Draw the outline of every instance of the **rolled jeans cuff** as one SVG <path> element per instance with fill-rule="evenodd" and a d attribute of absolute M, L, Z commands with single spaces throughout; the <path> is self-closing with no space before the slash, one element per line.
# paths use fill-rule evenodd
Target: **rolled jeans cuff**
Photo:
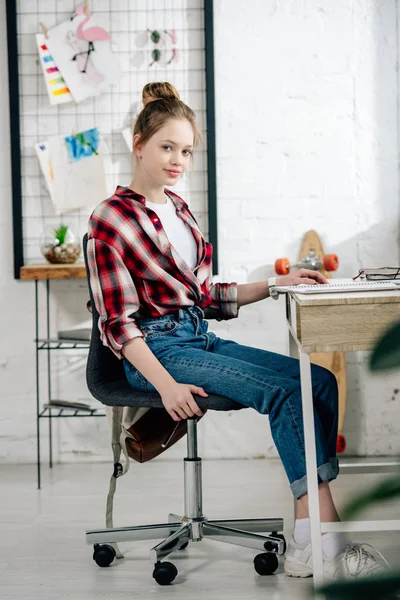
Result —
<path fill-rule="evenodd" d="M 329 482 L 337 478 L 339 471 L 339 463 L 337 457 L 333 458 L 330 458 L 328 463 L 325 463 L 317 468 L 318 478 L 318 483 Z M 297 480 L 290 484 L 290 487 L 294 495 L 298 499 L 303 495 L 307 493 L 307 475 L 304 475 L 302 478 Z"/>

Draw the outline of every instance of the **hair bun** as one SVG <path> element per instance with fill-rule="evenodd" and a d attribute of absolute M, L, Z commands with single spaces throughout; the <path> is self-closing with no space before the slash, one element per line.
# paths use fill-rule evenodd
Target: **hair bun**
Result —
<path fill-rule="evenodd" d="M 145 107 L 152 102 L 158 100 L 166 100 L 175 99 L 179 101 L 180 97 L 175 87 L 171 83 L 167 82 L 152 82 L 145 85 L 142 92 L 142 98 L 143 106 Z"/>

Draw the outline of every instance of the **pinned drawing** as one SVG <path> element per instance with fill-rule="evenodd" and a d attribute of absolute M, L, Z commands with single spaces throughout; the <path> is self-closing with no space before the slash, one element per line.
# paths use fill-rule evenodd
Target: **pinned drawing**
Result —
<path fill-rule="evenodd" d="M 60 71 L 68 86 L 75 101 L 80 102 L 89 97 L 95 96 L 101 93 L 118 79 L 120 70 L 117 60 L 111 49 L 111 37 L 107 31 L 97 25 L 90 11 L 85 11 L 84 7 L 78 7 L 71 19 L 47 31 L 48 35 L 46 43 Z"/>
<path fill-rule="evenodd" d="M 97 128 L 93 128 L 70 136 L 55 136 L 48 139 L 48 147 L 53 175 L 53 200 L 57 214 L 68 212 L 83 207 L 94 207 L 107 196 L 103 158 L 105 148 Z"/>
<path fill-rule="evenodd" d="M 94 83 L 98 83 L 103 82 L 104 78 L 94 67 L 92 61 L 88 60 L 89 56 L 88 52 L 81 52 L 78 40 L 76 36 L 72 31 L 68 31 L 66 38 L 67 42 L 75 53 L 72 59 L 76 64 L 78 72 L 85 74 L 88 80 Z"/>
<path fill-rule="evenodd" d="M 91 19 L 91 13 L 83 7 L 78 7 L 73 16 L 85 15 L 84 21 L 81 21 L 76 31 L 76 37 L 88 43 L 88 47 L 86 52 L 86 59 L 83 72 L 85 72 L 91 53 L 95 50 L 94 41 L 111 41 L 111 38 L 109 34 L 104 28 L 91 24 L 91 27 L 84 27 Z M 79 54 L 85 54 L 84 52 Z"/>
<path fill-rule="evenodd" d="M 39 162 L 41 170 L 45 180 L 46 185 L 51 199 L 54 204 L 54 176 L 48 146 L 48 142 L 47 141 L 35 144 L 35 149 Z"/>
<path fill-rule="evenodd" d="M 133 132 L 131 127 L 125 127 L 121 132 L 122 135 L 130 152 L 132 152 L 133 140 Z"/>
<path fill-rule="evenodd" d="M 73 161 L 77 161 L 84 157 L 96 155 L 97 157 L 99 153 L 99 132 L 97 128 L 92 128 L 92 129 L 78 133 L 74 135 L 65 138 L 69 158 Z"/>
<path fill-rule="evenodd" d="M 36 34 L 36 39 L 40 61 L 49 98 L 50 104 L 55 105 L 73 101 L 73 98 L 68 87 L 47 47 L 47 41 L 44 34 Z"/>

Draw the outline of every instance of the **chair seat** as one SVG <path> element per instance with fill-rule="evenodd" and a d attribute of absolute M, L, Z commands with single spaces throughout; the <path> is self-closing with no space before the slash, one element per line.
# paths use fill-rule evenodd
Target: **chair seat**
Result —
<path fill-rule="evenodd" d="M 134 390 L 126 380 L 121 380 L 102 382 L 97 385 L 94 384 L 90 385 L 89 390 L 94 397 L 102 403 L 109 406 L 118 406 L 154 408 L 163 408 L 161 397 L 158 393 L 152 392 L 142 392 Z M 213 394 L 210 394 L 207 398 L 194 394 L 195 399 L 197 403 L 202 410 L 208 409 L 222 411 L 239 410 L 247 407 L 236 402 L 226 397 Z"/>

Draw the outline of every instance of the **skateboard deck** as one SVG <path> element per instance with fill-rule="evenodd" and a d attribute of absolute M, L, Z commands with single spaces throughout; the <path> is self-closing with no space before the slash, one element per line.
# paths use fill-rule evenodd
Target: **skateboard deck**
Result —
<path fill-rule="evenodd" d="M 338 452 L 343 452 L 345 448 L 345 439 L 343 435 L 343 430 L 347 398 L 347 380 L 345 352 L 324 352 L 322 353 L 311 353 L 310 358 L 311 362 L 326 368 L 330 370 L 336 377 L 338 383 L 339 395 L 339 412 L 338 435 L 337 448 Z M 323 261 L 325 253 L 324 248 L 320 238 L 316 231 L 310 230 L 305 235 L 303 239 L 299 254 L 299 261 L 306 257 L 311 250 Z M 321 267 L 320 272 L 327 278 L 331 278 L 332 274 Z"/>

